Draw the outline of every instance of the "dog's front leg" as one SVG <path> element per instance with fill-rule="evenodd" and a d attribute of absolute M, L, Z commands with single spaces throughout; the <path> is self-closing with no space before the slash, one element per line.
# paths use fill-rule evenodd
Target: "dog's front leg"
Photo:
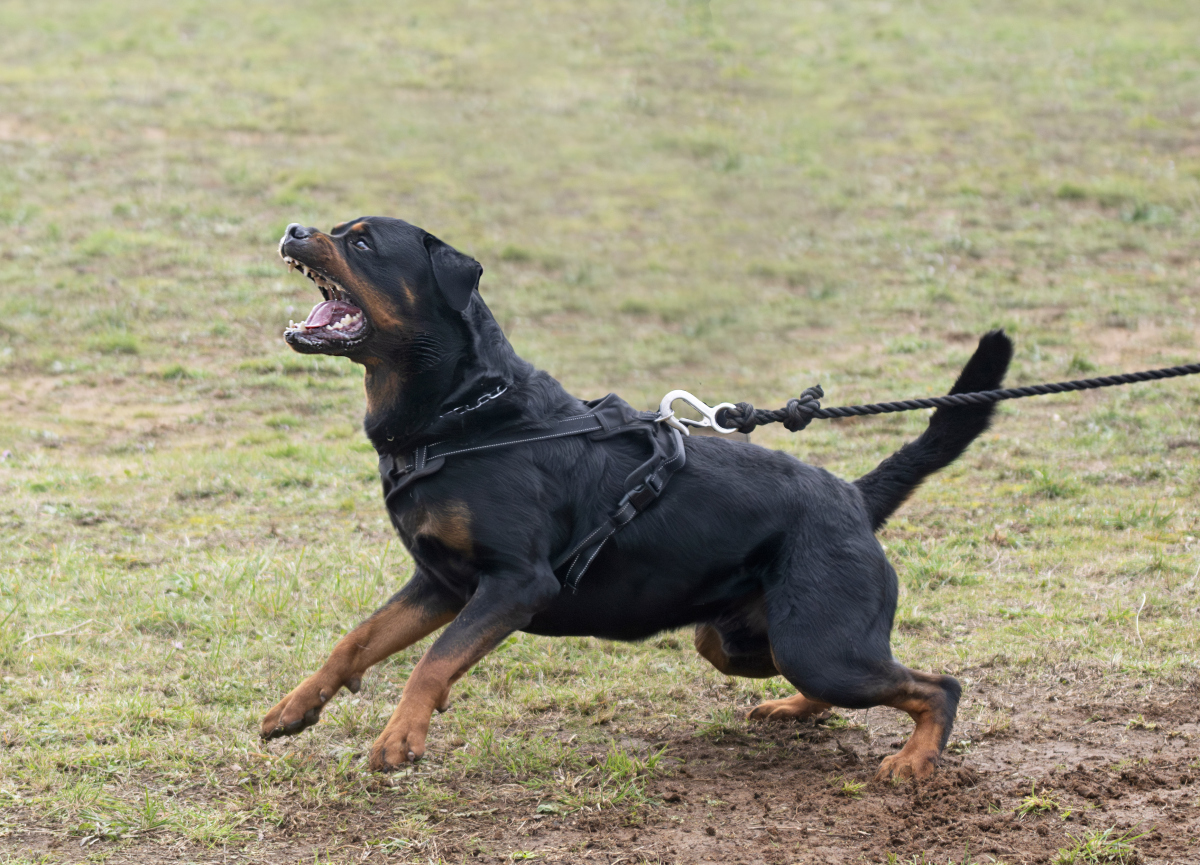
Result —
<path fill-rule="evenodd" d="M 533 574 L 505 574 L 483 577 L 477 590 L 462 611 L 438 638 L 415 667 L 404 689 L 401 700 L 371 751 L 370 766 L 375 771 L 388 771 L 421 758 L 426 750 L 425 742 L 433 711 L 448 709 L 450 689 L 470 668 L 513 632 L 528 625 L 534 614 L 546 607 L 561 590 L 547 562 Z"/>
<path fill-rule="evenodd" d="M 358 691 L 363 673 L 370 667 L 423 638 L 451 620 L 463 606 L 462 601 L 450 594 L 419 570 L 404 588 L 366 620 L 339 640 L 328 659 L 319 670 L 295 688 L 266 715 L 261 723 L 260 734 L 265 739 L 295 734 L 316 723 L 325 704 L 344 686 L 354 692 Z"/>

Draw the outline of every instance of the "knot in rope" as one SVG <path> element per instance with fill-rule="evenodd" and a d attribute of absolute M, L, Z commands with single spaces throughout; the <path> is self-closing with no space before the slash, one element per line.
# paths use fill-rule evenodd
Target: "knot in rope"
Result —
<path fill-rule="evenodd" d="M 819 385 L 805 389 L 799 399 L 791 399 L 784 408 L 776 410 L 759 410 L 744 401 L 731 408 L 718 411 L 716 418 L 720 425 L 747 434 L 757 426 L 781 421 L 790 432 L 804 430 L 813 419 L 836 419 L 924 409 L 934 409 L 986 405 L 1002 401 L 1041 395 L 1093 389 L 1200 374 L 1200 363 L 1087 379 L 1031 385 L 1013 388 L 948 394 L 939 397 L 870 404 L 821 408 L 819 401 L 825 394 Z"/>
<path fill-rule="evenodd" d="M 724 409 L 717 418 L 720 425 L 728 428 L 732 427 L 741 433 L 748 434 L 760 425 L 781 422 L 790 432 L 797 432 L 806 428 L 820 410 L 819 400 L 825 395 L 819 384 L 804 390 L 799 398 L 790 399 L 784 408 L 776 410 L 759 410 L 747 402 L 739 402 L 731 409 Z"/>
<path fill-rule="evenodd" d="M 786 417 L 783 421 L 785 428 L 793 433 L 805 429 L 812 420 L 821 407 L 819 401 L 824 395 L 823 389 L 818 384 L 804 390 L 799 398 L 790 399 L 785 407 Z"/>

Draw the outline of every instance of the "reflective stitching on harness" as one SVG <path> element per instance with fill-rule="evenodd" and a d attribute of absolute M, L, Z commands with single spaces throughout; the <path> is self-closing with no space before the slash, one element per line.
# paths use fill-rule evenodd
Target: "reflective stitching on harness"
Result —
<path fill-rule="evenodd" d="M 569 558 L 573 556 L 577 558 L 580 553 L 596 535 L 609 526 L 601 525 L 594 530 L 587 536 L 570 552 L 566 554 L 565 558 Z"/>
<path fill-rule="evenodd" d="M 592 554 L 585 563 L 573 580 L 570 577 L 568 572 L 567 584 L 571 586 L 573 592 L 577 591 L 579 581 L 584 573 L 586 573 L 592 562 L 603 547 L 605 542 L 615 533 L 616 529 L 615 527 L 596 547 Z"/>
<path fill-rule="evenodd" d="M 595 431 L 588 429 L 583 430 L 573 430 L 546 435 L 533 438 L 528 438 L 512 441 L 505 441 L 481 445 L 438 454 L 439 457 L 443 457 L 500 447 L 575 435 Z M 595 415 L 582 415 L 577 419 L 584 419 Z"/>

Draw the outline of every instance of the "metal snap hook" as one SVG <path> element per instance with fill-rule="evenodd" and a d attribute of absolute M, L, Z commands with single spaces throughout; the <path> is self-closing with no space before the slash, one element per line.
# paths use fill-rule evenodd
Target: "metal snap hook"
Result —
<path fill-rule="evenodd" d="M 723 410 L 736 408 L 734 404 L 722 403 L 711 407 L 689 392 L 682 390 L 673 390 L 665 395 L 660 403 L 657 422 L 665 423 L 686 435 L 690 435 L 689 427 L 710 428 L 720 434 L 731 434 L 737 432 L 737 428 L 726 428 L 717 423 L 717 413 Z M 671 407 L 676 400 L 683 400 L 702 414 L 702 420 L 677 417 Z"/>

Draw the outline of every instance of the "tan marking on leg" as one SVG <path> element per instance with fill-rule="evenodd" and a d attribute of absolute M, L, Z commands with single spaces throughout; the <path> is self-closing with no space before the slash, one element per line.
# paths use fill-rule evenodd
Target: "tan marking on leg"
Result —
<path fill-rule="evenodd" d="M 765 701 L 747 712 L 746 720 L 770 720 L 774 721 L 791 720 L 801 720 L 826 714 L 832 708 L 831 704 L 809 699 L 800 692 L 792 697 L 778 700 Z M 772 647 L 771 658 L 775 660 L 774 651 Z"/>
<path fill-rule="evenodd" d="M 698 653 L 707 660 L 718 670 L 728 675 L 729 659 L 724 650 L 723 643 L 719 631 L 711 625 L 702 623 L 696 626 L 694 634 L 694 644 Z"/>
<path fill-rule="evenodd" d="M 475 633 L 471 642 L 458 645 L 452 650 L 440 650 L 437 643 L 419 661 L 406 684 L 400 701 L 383 731 L 372 747 L 369 764 L 373 771 L 390 771 L 409 762 L 414 762 L 423 756 L 432 713 L 448 709 L 451 688 L 466 672 L 509 632 Z"/>
<path fill-rule="evenodd" d="M 904 711 L 912 717 L 916 725 L 913 733 L 900 752 L 884 758 L 876 775 L 877 780 L 927 779 L 936 771 L 941 756 L 942 744 L 948 734 L 948 725 L 953 719 L 946 692 L 938 683 L 943 677 L 910 671 L 913 681 L 895 698 L 884 704 Z"/>
<path fill-rule="evenodd" d="M 694 634 L 694 644 L 697 652 L 721 672 L 727 675 L 750 678 L 768 678 L 780 675 L 774 665 L 772 656 L 768 662 L 768 656 L 729 656 L 724 647 L 724 640 L 719 630 L 707 622 L 696 626 Z"/>
<path fill-rule="evenodd" d="M 421 639 L 453 619 L 457 611 L 444 611 L 431 614 L 418 605 L 396 600 L 384 607 L 340 639 L 322 667 L 297 687 L 267 713 L 260 726 L 260 735 L 265 738 L 294 734 L 317 722 L 321 708 L 344 686 L 357 693 L 363 674 L 369 667 Z"/>
<path fill-rule="evenodd" d="M 772 721 L 793 720 L 802 720 L 828 713 L 832 706 L 830 704 L 810 699 L 799 693 L 792 697 L 784 699 L 765 701 L 752 709 L 746 716 L 747 720 L 768 720 Z"/>

